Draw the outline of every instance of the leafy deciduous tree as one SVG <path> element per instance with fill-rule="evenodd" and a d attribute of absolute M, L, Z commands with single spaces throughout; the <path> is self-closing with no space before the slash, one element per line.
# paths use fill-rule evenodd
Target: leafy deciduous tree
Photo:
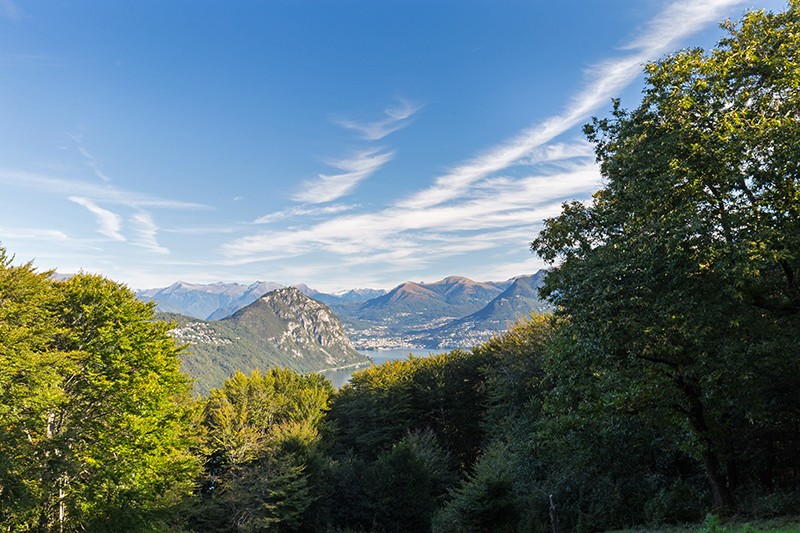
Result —
<path fill-rule="evenodd" d="M 197 463 L 189 451 L 194 439 L 187 423 L 192 411 L 188 379 L 179 371 L 178 347 L 167 334 L 168 325 L 153 320 L 153 305 L 141 303 L 129 289 L 100 277 L 80 274 L 64 282 L 51 281 L 49 272 L 39 273 L 29 264 L 15 267 L 0 249 L 0 426 L 2 430 L 0 460 L 0 519 L 8 528 L 69 531 L 83 529 L 114 530 L 122 520 L 132 529 L 147 522 L 153 512 L 173 504 L 190 492 Z"/>
<path fill-rule="evenodd" d="M 239 372 L 225 381 L 220 389 L 212 390 L 205 407 L 204 424 L 206 428 L 208 453 L 202 503 L 194 514 L 194 525 L 206 530 L 231 531 L 294 530 L 302 525 L 311 506 L 322 495 L 311 490 L 318 459 L 317 448 L 320 437 L 318 427 L 334 391 L 329 381 L 319 374 L 301 375 L 289 369 L 274 368 L 263 374 L 254 370 L 249 377 Z"/>
<path fill-rule="evenodd" d="M 689 430 L 691 451 L 703 462 L 716 506 L 733 508 L 735 487 L 757 476 L 773 485 L 798 467 L 800 403 L 786 391 L 797 390 L 800 340 L 800 168 L 800 2 L 793 0 L 784 13 L 750 12 L 739 24 L 727 23 L 728 36 L 709 53 L 689 49 L 647 66 L 645 99 L 635 111 L 624 111 L 616 101 L 611 119 L 596 120 L 585 129 L 595 148 L 607 183 L 590 204 L 566 203 L 562 215 L 549 220 L 531 247 L 548 261 L 562 260 L 545 281 L 545 292 L 559 307 L 578 343 L 581 363 L 589 369 L 584 386 L 599 387 L 606 402 L 621 411 L 670 410 L 674 431 Z M 780 467 L 751 464 L 747 458 L 762 454 L 774 458 Z"/>

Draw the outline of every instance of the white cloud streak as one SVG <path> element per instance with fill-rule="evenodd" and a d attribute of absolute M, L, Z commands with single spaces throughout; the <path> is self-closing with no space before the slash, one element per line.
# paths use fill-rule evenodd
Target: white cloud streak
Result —
<path fill-rule="evenodd" d="M 134 224 L 136 236 L 132 243 L 147 250 L 158 254 L 165 255 L 170 254 L 170 250 L 158 244 L 156 237 L 159 230 L 152 217 L 149 213 L 141 212 L 133 215 L 131 219 Z"/>
<path fill-rule="evenodd" d="M 108 183 L 112 181 L 110 177 L 103 172 L 98 163 L 96 159 L 83 147 L 79 146 L 78 151 L 85 157 L 87 165 L 91 168 L 95 175 L 100 178 L 103 182 Z"/>
<path fill-rule="evenodd" d="M 416 258 L 433 253 L 423 243 L 437 242 L 435 257 L 462 253 L 467 250 L 442 246 L 442 241 L 461 233 L 472 233 L 484 235 L 480 249 L 489 249 L 489 242 L 507 241 L 503 231 L 512 228 L 524 228 L 516 231 L 515 235 L 526 234 L 530 237 L 531 228 L 543 218 L 557 214 L 561 200 L 578 196 L 587 196 L 599 186 L 600 177 L 594 162 L 583 162 L 557 174 L 532 176 L 515 180 L 499 178 L 483 184 L 477 195 L 454 204 L 415 209 L 394 207 L 373 213 L 342 215 L 304 228 L 268 231 L 234 240 L 223 247 L 223 253 L 231 259 L 244 262 L 295 256 L 322 250 L 337 254 L 368 257 L 375 260 L 379 254 L 390 254 L 410 250 L 406 257 Z"/>
<path fill-rule="evenodd" d="M 332 166 L 342 171 L 342 173 L 329 175 L 320 174 L 317 179 L 308 181 L 303 184 L 301 190 L 292 197 L 295 201 L 315 204 L 333 201 L 350 193 L 359 183 L 373 174 L 393 158 L 394 152 L 377 148 L 356 153 L 352 158 L 328 162 Z"/>
<path fill-rule="evenodd" d="M 207 227 L 185 227 L 171 228 L 167 229 L 163 228 L 159 231 L 166 233 L 186 235 L 206 235 L 227 234 L 234 233 L 238 229 L 234 227 L 221 226 L 217 227 L 209 226 Z"/>
<path fill-rule="evenodd" d="M 371 122 L 360 122 L 348 119 L 340 118 L 334 119 L 335 123 L 345 128 L 357 131 L 364 139 L 372 141 L 380 140 L 392 133 L 404 128 L 410 124 L 411 118 L 420 110 L 419 106 L 405 99 L 400 99 L 396 105 L 391 106 L 384 110 L 385 118 Z"/>
<path fill-rule="evenodd" d="M 150 208 L 192 210 L 201 210 L 210 209 L 208 205 L 161 198 L 142 193 L 123 190 L 108 184 L 98 184 L 52 177 L 35 173 L 4 170 L 0 169 L 0 184 L 10 187 L 28 189 L 47 194 L 56 194 L 89 198 L 96 202 L 101 202 L 127 206 L 134 208 Z"/>
<path fill-rule="evenodd" d="M 76 143 L 78 151 L 84 158 L 87 166 L 91 169 L 96 176 L 106 183 L 110 183 L 112 180 L 108 175 L 104 173 L 95 157 L 91 155 L 85 147 L 83 139 L 85 134 L 81 132 L 77 134 L 66 133 Z"/>
<path fill-rule="evenodd" d="M 336 214 L 352 210 L 358 206 L 353 205 L 338 204 L 329 206 L 308 208 L 308 207 L 298 206 L 267 214 L 257 218 L 254 222 L 256 224 L 267 224 L 291 218 L 306 216 L 319 216 Z"/>
<path fill-rule="evenodd" d="M 541 146 L 532 150 L 529 157 L 518 162 L 521 164 L 527 164 L 531 165 L 545 163 L 564 161 L 580 158 L 595 158 L 595 153 L 593 147 L 586 139 L 581 141 L 570 143 L 554 143 Z"/>
<path fill-rule="evenodd" d="M 588 119 L 593 110 L 606 103 L 641 74 L 643 64 L 661 56 L 689 34 L 722 17 L 726 8 L 739 4 L 741 0 L 713 0 L 705 3 L 680 0 L 671 4 L 625 47 L 626 56 L 596 64 L 588 71 L 585 84 L 577 91 L 564 112 L 525 129 L 516 136 L 457 166 L 411 196 L 379 211 L 363 213 L 343 213 L 324 220 L 284 229 L 278 227 L 230 241 L 221 250 L 230 266 L 295 259 L 294 264 L 302 264 L 306 257 L 323 258 L 337 265 L 338 272 L 367 267 L 385 272 L 403 272 L 428 267 L 449 258 L 493 254 L 497 257 L 496 267 L 483 273 L 491 279 L 535 271 L 542 264 L 535 257 L 522 261 L 520 253 L 541 227 L 542 220 L 560 214 L 562 202 L 570 200 L 586 201 L 603 183 L 588 141 L 553 142 L 557 137 Z M 292 215 L 288 210 L 261 217 L 266 224 Z M 304 190 L 306 202 L 311 198 L 311 187 Z"/>
<path fill-rule="evenodd" d="M 305 181 L 298 192 L 291 197 L 295 201 L 314 204 L 330 202 L 349 194 L 365 179 L 372 175 L 394 157 L 394 152 L 381 148 L 372 148 L 355 153 L 351 158 L 329 161 L 327 164 L 343 172 L 335 174 L 319 174 L 316 179 Z M 365 140 L 374 141 L 382 139 L 391 133 L 407 126 L 419 107 L 407 100 L 400 99 L 397 104 L 384 110 L 385 118 L 372 122 L 359 122 L 347 119 L 334 119 L 335 123 L 345 128 L 358 131 Z M 279 218 L 261 217 L 257 223 L 265 223 L 279 219 L 283 215 L 275 214 Z M 287 210 L 286 215 L 293 216 L 292 210 Z"/>
<path fill-rule="evenodd" d="M 565 113 L 550 118 L 523 131 L 515 137 L 456 167 L 446 174 L 436 178 L 433 185 L 400 202 L 398 206 L 408 208 L 422 208 L 435 206 L 452 200 L 462 195 L 476 182 L 492 174 L 504 170 L 530 156 L 533 151 L 586 119 L 591 112 L 599 106 L 606 103 L 640 74 L 642 65 L 657 58 L 673 48 L 684 38 L 720 18 L 727 9 L 742 2 L 742 0 L 713 0 L 702 2 L 694 0 L 681 0 L 670 5 L 647 25 L 646 30 L 623 49 L 633 51 L 630 55 L 600 63 L 589 69 L 587 83 L 576 95 Z"/>
<path fill-rule="evenodd" d="M 97 232 L 115 241 L 125 241 L 126 239 L 120 232 L 122 225 L 122 218 L 116 213 L 100 207 L 92 201 L 86 198 L 72 196 L 69 200 L 85 208 L 96 217 L 99 226 Z"/>
<path fill-rule="evenodd" d="M 67 234 L 59 230 L 38 229 L 28 228 L 13 228 L 1 227 L 0 232 L 4 239 L 41 240 L 59 242 L 63 243 L 70 240 Z"/>

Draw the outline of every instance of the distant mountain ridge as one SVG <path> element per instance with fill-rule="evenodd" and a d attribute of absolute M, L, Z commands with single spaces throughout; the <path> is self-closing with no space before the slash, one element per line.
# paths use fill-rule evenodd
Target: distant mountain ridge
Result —
<path fill-rule="evenodd" d="M 249 285 L 234 283 L 194 284 L 179 281 L 165 288 L 159 289 L 150 289 L 137 292 L 137 296 L 144 301 L 154 301 L 157 305 L 158 311 L 181 314 L 197 318 L 214 320 L 225 316 L 251 303 L 270 291 L 281 288 L 277 283 L 259 281 Z M 229 309 L 230 313 L 222 314 Z"/>
<path fill-rule="evenodd" d="M 221 320 L 209 321 L 173 314 L 160 314 L 159 318 L 176 323 L 176 327 L 169 333 L 179 341 L 188 344 L 183 356 L 184 368 L 188 374 L 196 379 L 195 391 L 202 393 L 221 385 L 224 379 L 237 370 L 245 372 L 278 366 L 291 368 L 301 372 L 312 372 L 326 369 L 369 364 L 369 359 L 355 350 L 338 320 L 327 306 L 302 294 L 296 287 L 276 289 L 262 296 L 252 303 Z"/>
<path fill-rule="evenodd" d="M 440 327 L 412 334 L 417 343 L 427 348 L 446 348 L 456 345 L 461 346 L 466 339 L 470 345 L 476 345 L 508 329 L 509 325 L 534 313 L 541 313 L 550 311 L 550 305 L 539 298 L 538 290 L 542 285 L 546 272 L 542 270 L 534 275 L 517 277 L 509 287 L 480 310 L 462 318 L 454 320 Z"/>
<path fill-rule="evenodd" d="M 360 349 L 389 348 L 451 348 L 472 346 L 503 330 L 520 316 L 528 316 L 530 312 L 548 309 L 547 304 L 538 298 L 538 288 L 546 273 L 542 270 L 531 276 L 520 276 L 501 282 L 477 282 L 462 276 L 450 276 L 434 282 L 404 282 L 389 291 L 381 289 L 356 289 L 330 294 L 322 293 L 302 284 L 295 286 L 299 292 L 328 306 L 344 326 L 353 344 Z M 259 282 L 249 285 L 230 283 L 201 285 L 178 282 L 169 287 L 138 292 L 141 299 L 156 301 L 160 311 L 174 312 L 213 321 L 224 319 L 257 300 L 264 293 L 281 288 L 277 283 Z M 215 302 L 224 302 L 213 309 Z"/>
<path fill-rule="evenodd" d="M 332 308 L 345 325 L 355 345 L 360 348 L 447 348 L 470 347 L 503 330 L 519 316 L 528 316 L 532 311 L 548 308 L 538 295 L 538 287 L 546 272 L 542 270 L 533 276 L 519 276 L 503 282 L 477 282 L 461 276 L 451 276 L 432 283 L 404 282 L 380 297 L 369 300 L 359 305 L 331 304 Z M 527 280 L 536 277 L 535 286 L 528 287 Z M 469 317 L 471 326 L 462 321 Z M 500 309 L 506 310 L 502 315 Z"/>
<path fill-rule="evenodd" d="M 248 285 L 237 283 L 196 284 L 179 281 L 165 288 L 157 288 L 135 291 L 140 300 L 156 302 L 158 312 L 175 313 L 206 320 L 219 320 L 231 315 L 240 309 L 252 303 L 265 294 L 284 287 L 280 283 L 260 281 Z M 366 289 L 355 289 L 332 295 L 321 293 L 303 284 L 296 286 L 301 292 L 326 304 L 341 302 L 359 302 L 384 294 L 386 290 Z"/>
<path fill-rule="evenodd" d="M 385 295 L 366 301 L 360 309 L 373 311 L 377 310 L 395 312 L 411 309 L 415 311 L 421 310 L 430 313 L 445 309 L 452 314 L 460 315 L 467 311 L 480 307 L 503 290 L 496 285 L 473 281 L 467 278 L 459 276 L 450 276 L 439 281 L 431 283 L 406 282 L 396 287 Z"/>

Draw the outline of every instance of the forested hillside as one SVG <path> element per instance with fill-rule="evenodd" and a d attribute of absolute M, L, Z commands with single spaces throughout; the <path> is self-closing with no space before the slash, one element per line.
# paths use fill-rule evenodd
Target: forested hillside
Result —
<path fill-rule="evenodd" d="M 274 367 L 285 367 L 300 372 L 315 372 L 333 368 L 367 366 L 371 360 L 354 349 L 338 320 L 327 306 L 304 295 L 297 289 L 292 287 L 275 290 L 263 295 L 251 304 L 220 320 L 206 321 L 179 315 L 159 313 L 157 318 L 173 324 L 169 334 L 185 345 L 181 355 L 182 369 L 194 379 L 194 392 L 205 395 L 213 388 L 219 388 L 225 379 L 238 370 L 247 373 L 253 370 Z"/>
<path fill-rule="evenodd" d="M 606 181 L 591 203 L 567 203 L 534 240 L 531 248 L 553 264 L 542 289 L 556 311 L 526 320 L 473 349 L 393 362 L 354 373 L 351 383 L 336 391 L 324 377 L 277 368 L 234 374 L 206 398 L 190 398 L 188 380 L 179 370 L 181 348 L 154 316 L 153 305 L 139 302 L 131 291 L 102 277 L 82 274 L 59 282 L 29 264 L 18 265 L 0 248 L 0 531 L 314 531 L 437 532 L 598 531 L 703 521 L 715 532 L 717 516 L 768 517 L 800 513 L 800 60 L 800 1 L 793 1 L 783 14 L 748 13 L 712 51 L 686 50 L 647 66 L 644 101 L 632 111 L 615 102 L 611 115 L 586 126 Z"/>

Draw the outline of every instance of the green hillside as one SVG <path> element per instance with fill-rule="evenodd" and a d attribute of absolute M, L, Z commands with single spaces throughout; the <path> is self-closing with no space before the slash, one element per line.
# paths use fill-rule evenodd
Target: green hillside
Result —
<path fill-rule="evenodd" d="M 325 305 L 307 297 L 293 287 L 272 292 L 223 320 L 207 321 L 170 313 L 158 313 L 158 319 L 175 323 L 177 327 L 169 333 L 186 346 L 183 352 L 183 369 L 195 379 L 195 391 L 202 394 L 221 385 L 225 379 L 238 370 L 246 372 L 257 369 L 263 370 L 274 367 L 285 367 L 301 372 L 314 372 L 326 369 L 369 364 L 369 359 L 355 350 L 347 338 L 338 320 Z"/>

